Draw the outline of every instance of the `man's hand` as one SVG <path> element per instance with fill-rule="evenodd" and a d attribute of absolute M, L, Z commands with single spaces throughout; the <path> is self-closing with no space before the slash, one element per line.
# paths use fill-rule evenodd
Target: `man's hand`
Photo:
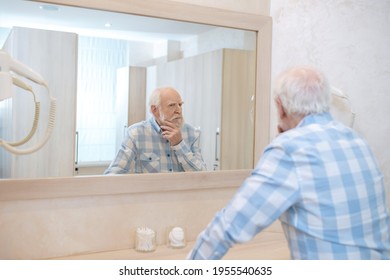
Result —
<path fill-rule="evenodd" d="M 182 141 L 181 129 L 176 124 L 171 121 L 167 120 L 165 120 L 160 126 L 163 132 L 162 131 L 163 138 L 168 140 L 169 141 L 171 146 L 174 146 L 178 144 Z"/>

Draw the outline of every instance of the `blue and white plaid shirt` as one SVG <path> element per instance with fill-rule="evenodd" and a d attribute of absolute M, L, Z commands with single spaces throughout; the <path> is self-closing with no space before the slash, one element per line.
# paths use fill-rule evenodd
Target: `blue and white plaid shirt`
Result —
<path fill-rule="evenodd" d="M 161 133 L 161 129 L 153 117 L 146 120 L 132 125 L 128 128 L 125 139 L 124 139 L 116 157 L 104 173 L 105 174 L 142 173 L 172 172 L 193 171 L 200 171 L 207 169 L 202 157 L 199 142 L 200 132 L 195 130 L 191 125 L 184 124 L 181 130 L 183 140 L 177 146 L 170 146 L 169 141 L 163 138 Z"/>
<path fill-rule="evenodd" d="M 387 210 L 383 178 L 372 153 L 365 141 L 349 128 L 333 120 L 329 113 L 317 115 L 310 115 L 304 118 L 296 128 L 281 134 L 266 148 L 262 157 L 251 174 L 244 182 L 229 204 L 219 212 L 205 230 L 199 236 L 193 249 L 187 257 L 191 259 L 220 259 L 233 244 L 245 242 L 251 239 L 258 233 L 279 218 L 289 245 L 292 259 L 390 259 L 390 218 Z"/>

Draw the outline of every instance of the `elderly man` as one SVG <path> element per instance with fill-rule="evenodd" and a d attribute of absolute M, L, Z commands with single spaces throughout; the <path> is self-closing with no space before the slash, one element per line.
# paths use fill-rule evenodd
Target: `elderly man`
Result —
<path fill-rule="evenodd" d="M 279 218 L 288 242 L 292 259 L 390 259 L 390 220 L 387 208 L 383 178 L 370 147 L 356 132 L 333 119 L 329 112 L 331 96 L 328 82 L 322 73 L 310 67 L 300 67 L 289 70 L 281 75 L 275 87 L 275 99 L 279 120 L 278 129 L 280 133 L 265 150 L 258 164 L 226 207 L 217 213 L 214 219 L 200 235 L 188 258 L 193 259 L 219 259 L 236 243 L 246 242 Z"/>
<path fill-rule="evenodd" d="M 126 135 L 116 156 L 104 174 L 143 173 L 170 172 L 197 171 L 207 170 L 202 157 L 199 142 L 200 132 L 184 122 L 182 111 L 183 102 L 180 95 L 174 88 L 168 87 L 162 87 L 156 89 L 152 94 L 149 101 L 150 109 L 153 116 L 147 120 L 131 125 L 128 129 Z"/>

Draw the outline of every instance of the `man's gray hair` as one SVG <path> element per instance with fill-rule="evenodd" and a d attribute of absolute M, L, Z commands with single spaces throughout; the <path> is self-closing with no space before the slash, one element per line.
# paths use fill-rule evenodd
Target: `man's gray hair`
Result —
<path fill-rule="evenodd" d="M 307 66 L 303 66 L 290 69 L 282 73 L 277 80 L 275 85 L 274 92 L 275 98 L 279 97 L 284 108 L 287 114 L 300 115 L 306 115 L 314 113 L 322 113 L 330 111 L 331 93 L 329 84 L 323 73 L 313 67 Z"/>
<path fill-rule="evenodd" d="M 151 105 L 160 106 L 160 99 L 161 101 L 160 94 L 161 88 L 156 88 L 152 93 L 149 99 L 149 107 L 153 106 Z"/>

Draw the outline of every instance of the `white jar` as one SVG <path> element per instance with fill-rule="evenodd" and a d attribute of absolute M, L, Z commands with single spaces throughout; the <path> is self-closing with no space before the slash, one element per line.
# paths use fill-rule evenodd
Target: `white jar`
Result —
<path fill-rule="evenodd" d="M 140 252 L 151 252 L 155 250 L 156 248 L 156 235 L 155 231 L 151 229 L 146 227 L 141 227 L 143 228 L 137 228 L 136 232 L 136 236 L 135 249 L 136 250 Z"/>

